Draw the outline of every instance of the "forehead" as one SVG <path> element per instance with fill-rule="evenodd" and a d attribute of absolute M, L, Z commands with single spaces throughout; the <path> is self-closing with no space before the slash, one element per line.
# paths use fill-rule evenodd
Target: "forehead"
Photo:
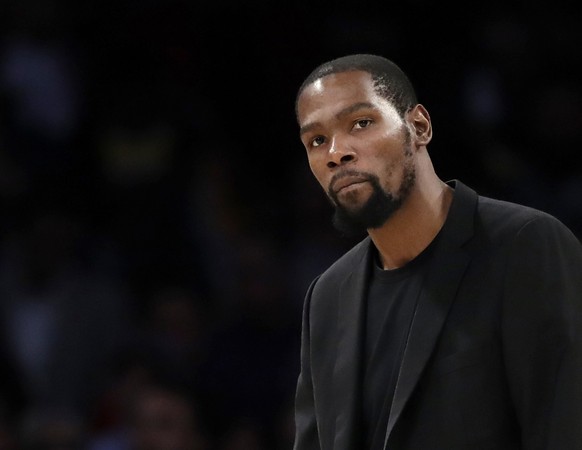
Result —
<path fill-rule="evenodd" d="M 387 101 L 376 92 L 371 74 L 364 71 L 348 71 L 325 76 L 315 81 L 306 87 L 298 98 L 297 109 L 298 120 L 300 124 L 317 120 L 319 115 L 327 113 L 332 114 L 356 103 L 369 103 L 381 106 L 389 105 Z"/>

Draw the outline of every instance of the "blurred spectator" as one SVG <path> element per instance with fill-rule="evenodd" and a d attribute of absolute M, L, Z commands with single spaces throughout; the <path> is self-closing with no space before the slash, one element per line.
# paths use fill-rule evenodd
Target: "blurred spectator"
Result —
<path fill-rule="evenodd" d="M 60 406 L 84 415 L 110 376 L 110 359 L 124 341 L 126 332 L 131 328 L 131 305 L 129 296 L 118 276 L 112 269 L 111 259 L 103 259 L 103 248 L 95 249 L 94 244 L 103 242 L 91 240 L 90 232 L 79 218 L 56 210 L 31 212 L 30 221 L 19 231 L 3 237 L 0 249 L 0 318 L 9 356 L 14 359 L 17 369 L 22 375 L 23 387 L 31 409 Z"/>
<path fill-rule="evenodd" d="M 85 443 L 86 435 L 86 431 L 84 419 L 74 412 L 63 408 L 41 407 L 37 408 L 31 408 L 23 419 L 19 432 L 20 436 L 19 442 L 24 450 L 80 450 Z"/>
<path fill-rule="evenodd" d="M 54 0 L 45 2 L 27 0 L 16 3 L 8 3 L 5 13 L 10 18 L 5 25 L 5 36 L 0 42 L 0 97 L 3 102 L 2 109 L 6 125 L 3 143 L 4 158 L 15 167 L 18 180 L 28 182 L 28 188 L 33 188 L 36 196 L 58 196 L 67 194 L 67 189 L 79 189 L 78 179 L 81 165 L 85 157 L 83 150 L 75 145 L 81 125 L 85 119 L 86 112 L 84 100 L 83 76 L 75 42 L 66 37 L 60 2 Z"/>
<path fill-rule="evenodd" d="M 151 87 L 136 81 L 121 90 L 95 128 L 95 135 L 98 171 L 100 183 L 96 189 L 97 199 L 94 208 L 99 213 L 97 218 L 102 228 L 120 244 L 127 262 L 126 276 L 138 295 L 146 295 L 150 288 L 160 282 L 186 279 L 194 257 L 185 244 L 186 230 L 180 180 L 175 178 L 177 145 L 177 131 L 168 116 L 159 92 L 152 92 Z"/>
<path fill-rule="evenodd" d="M 294 381 L 298 373 L 298 360 L 292 355 L 297 355 L 299 338 L 294 314 L 290 314 L 292 305 L 285 292 L 283 261 L 275 244 L 268 239 L 248 236 L 244 244 L 240 249 L 241 267 L 239 290 L 240 300 L 229 315 L 225 316 L 213 332 L 208 344 L 207 358 L 203 362 L 201 369 L 201 397 L 209 415 L 215 436 L 223 436 L 233 433 L 245 440 L 256 433 L 266 442 L 267 448 L 272 448 L 274 425 L 281 403 L 286 401 L 294 390 Z"/>
<path fill-rule="evenodd" d="M 190 290 L 182 286 L 165 284 L 151 291 L 149 298 L 145 302 L 133 335 L 113 360 L 114 372 L 110 385 L 104 388 L 92 414 L 92 429 L 97 438 L 94 445 L 107 447 L 116 442 L 127 440 L 127 429 L 137 401 L 144 391 L 148 391 L 154 386 L 162 384 L 180 390 L 185 395 L 194 397 L 199 389 L 199 372 L 207 347 L 207 334 L 212 324 L 206 311 L 207 306 Z"/>
<path fill-rule="evenodd" d="M 89 442 L 88 450 L 207 450 L 211 448 L 199 416 L 200 412 L 196 403 L 188 394 L 184 394 L 178 389 L 165 385 L 152 384 L 143 388 L 134 396 L 128 412 L 127 422 L 114 434 L 98 435 Z"/>
<path fill-rule="evenodd" d="M 159 376 L 171 383 L 195 393 L 198 370 L 207 351 L 208 336 L 212 326 L 212 319 L 206 310 L 208 306 L 203 304 L 202 300 L 189 290 L 178 286 L 166 286 L 154 292 L 148 306 L 143 339 L 139 345 L 145 354 L 149 356 L 152 365 L 156 367 Z"/>
<path fill-rule="evenodd" d="M 204 142 L 199 144 L 204 151 L 202 155 L 195 158 L 189 175 L 188 186 L 188 196 L 185 206 L 187 210 L 188 240 L 199 253 L 202 263 L 201 272 L 209 291 L 216 302 L 215 308 L 218 312 L 227 314 L 235 307 L 240 297 L 238 287 L 240 280 L 239 270 L 240 265 L 238 247 L 248 228 L 248 216 L 236 187 L 237 171 L 237 158 L 229 156 L 228 149 L 236 144 L 222 141 L 218 143 Z M 201 149 L 192 149 L 194 153 Z"/>
<path fill-rule="evenodd" d="M 0 448 L 3 450 L 19 450 L 22 448 L 19 444 L 20 440 L 19 439 L 16 431 L 20 423 L 20 417 L 16 415 L 6 414 L 4 411 L 0 417 Z"/>
<path fill-rule="evenodd" d="M 128 428 L 133 407 L 138 396 L 157 382 L 157 378 L 152 369 L 141 353 L 137 354 L 131 349 L 127 351 L 120 351 L 112 364 L 113 375 L 108 385 L 104 387 L 90 414 L 88 426 L 90 433 L 90 448 L 101 449 L 112 449 L 123 448 L 127 445 L 128 433 Z"/>
<path fill-rule="evenodd" d="M 242 420 L 231 425 L 231 426 L 218 441 L 217 450 L 266 450 L 270 448 L 265 442 L 264 435 L 265 431 L 260 429 L 256 422 Z"/>
<path fill-rule="evenodd" d="M 134 408 L 132 425 L 130 436 L 132 450 L 205 450 L 208 446 L 199 422 L 198 413 L 194 404 L 188 397 L 164 388 L 154 389 L 145 392 L 138 398 Z"/>
<path fill-rule="evenodd" d="M 40 141 L 55 143 L 66 143 L 73 135 L 79 122 L 79 83 L 78 74 L 74 70 L 74 64 L 64 42 L 43 39 L 31 33 L 15 35 L 5 40 L 0 67 L 0 85 L 3 91 L 11 96 L 9 100 L 13 108 L 13 127 L 20 131 L 22 139 L 26 134 L 37 136 Z M 43 155 L 39 152 L 42 159 L 36 163 L 50 159 L 48 155 Z"/>

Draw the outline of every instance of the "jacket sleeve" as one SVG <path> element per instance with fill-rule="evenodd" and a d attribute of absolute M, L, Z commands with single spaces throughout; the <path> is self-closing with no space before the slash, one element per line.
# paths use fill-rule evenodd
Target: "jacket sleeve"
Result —
<path fill-rule="evenodd" d="M 526 450 L 582 450 L 582 246 L 574 234 L 555 218 L 543 215 L 527 222 L 514 238 L 508 258 L 504 286 L 505 295 L 501 323 L 505 363 L 512 397 L 521 430 L 522 448 Z"/>
<path fill-rule="evenodd" d="M 295 403 L 295 435 L 294 450 L 320 450 L 317 422 L 315 410 L 313 382 L 311 372 L 310 323 L 310 307 L 312 294 L 317 278 L 311 284 L 309 288 L 304 302 L 303 313 L 301 339 L 301 368 L 297 383 Z"/>

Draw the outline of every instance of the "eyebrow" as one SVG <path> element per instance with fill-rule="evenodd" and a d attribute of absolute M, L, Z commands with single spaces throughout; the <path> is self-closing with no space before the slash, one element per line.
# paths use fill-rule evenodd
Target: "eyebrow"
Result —
<path fill-rule="evenodd" d="M 372 103 L 368 102 L 357 102 L 339 111 L 335 116 L 336 119 L 340 119 L 353 113 L 361 109 L 367 109 L 371 108 L 374 109 L 376 108 Z M 308 132 L 319 125 L 319 122 L 312 122 L 300 127 L 299 134 L 302 135 Z"/>

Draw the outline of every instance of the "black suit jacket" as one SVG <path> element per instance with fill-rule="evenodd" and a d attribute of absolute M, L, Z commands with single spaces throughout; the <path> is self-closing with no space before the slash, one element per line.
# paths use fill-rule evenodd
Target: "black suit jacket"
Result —
<path fill-rule="evenodd" d="M 552 215 L 523 206 L 482 197 L 459 181 L 452 181 L 456 194 L 431 259 L 428 274 L 422 286 L 402 362 L 386 433 L 385 448 L 391 450 L 410 449 L 419 450 L 533 449 L 582 450 L 582 246 L 574 234 Z M 343 256 L 310 285 L 304 307 L 300 376 L 297 384 L 295 450 L 360 450 L 361 393 L 364 307 L 373 244 L 366 238 Z"/>

